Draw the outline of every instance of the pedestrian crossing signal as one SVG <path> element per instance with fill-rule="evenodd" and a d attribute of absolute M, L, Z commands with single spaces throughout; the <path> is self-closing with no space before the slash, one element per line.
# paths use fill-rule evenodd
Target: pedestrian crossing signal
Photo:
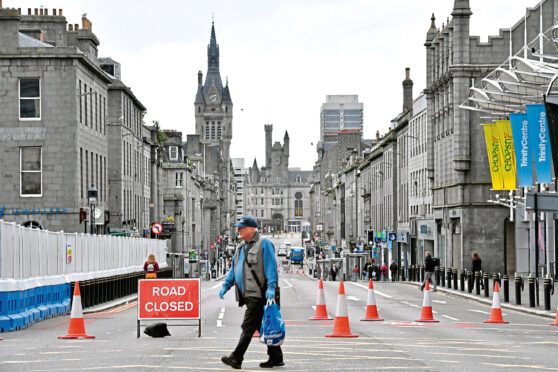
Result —
<path fill-rule="evenodd" d="M 368 229 L 367 232 L 367 237 L 368 245 L 371 246 L 374 244 L 374 231 L 372 229 Z"/>

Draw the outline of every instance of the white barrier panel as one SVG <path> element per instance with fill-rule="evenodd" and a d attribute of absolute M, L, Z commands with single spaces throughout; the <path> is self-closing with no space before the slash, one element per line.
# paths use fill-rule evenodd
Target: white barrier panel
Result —
<path fill-rule="evenodd" d="M 166 267 L 167 240 L 160 240 L 74 233 L 53 232 L 27 228 L 12 222 L 6 222 L 0 219 L 0 292 L 4 286 L 12 287 L 17 286 L 13 280 L 20 282 L 25 282 L 24 286 L 37 286 L 29 283 L 44 282 L 44 278 L 50 278 L 57 284 L 75 280 L 84 280 L 106 276 L 118 275 L 131 272 L 141 271 L 148 254 L 153 253 L 161 268 Z M 67 258 L 71 251 L 71 260 Z"/>

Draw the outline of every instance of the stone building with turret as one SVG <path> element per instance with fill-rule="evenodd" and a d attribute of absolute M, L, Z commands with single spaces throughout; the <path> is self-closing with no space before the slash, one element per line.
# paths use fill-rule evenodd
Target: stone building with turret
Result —
<path fill-rule="evenodd" d="M 266 232 L 287 231 L 309 231 L 310 205 L 310 184 L 312 171 L 304 171 L 297 168 L 289 168 L 289 155 L 290 139 L 286 131 L 282 143 L 278 142 L 272 143 L 273 126 L 269 124 L 264 126 L 265 134 L 265 166 L 259 168 L 256 159 L 248 171 L 248 178 L 244 198 L 246 213 L 255 218 Z"/>

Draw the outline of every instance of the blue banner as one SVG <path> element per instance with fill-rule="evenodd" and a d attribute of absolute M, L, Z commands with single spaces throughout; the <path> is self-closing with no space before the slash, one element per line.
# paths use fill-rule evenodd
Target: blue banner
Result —
<path fill-rule="evenodd" d="M 551 152 L 546 119 L 546 113 L 544 104 L 534 104 L 530 105 L 526 105 L 529 124 L 529 137 L 530 147 L 532 147 L 535 164 L 536 174 L 538 183 L 551 183 Z"/>
<path fill-rule="evenodd" d="M 510 114 L 510 118 L 513 136 L 514 147 L 516 156 L 517 176 L 519 183 L 519 187 L 533 187 L 532 166 L 532 150 L 533 146 L 531 146 L 532 141 L 529 135 L 528 115 L 524 113 L 519 114 Z"/>

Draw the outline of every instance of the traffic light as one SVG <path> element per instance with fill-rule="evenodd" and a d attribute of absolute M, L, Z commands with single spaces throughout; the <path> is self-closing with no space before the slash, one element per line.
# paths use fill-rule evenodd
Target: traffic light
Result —
<path fill-rule="evenodd" d="M 372 246 L 374 242 L 374 231 L 372 229 L 368 229 L 367 232 L 367 241 L 369 246 Z"/>
<path fill-rule="evenodd" d="M 80 224 L 87 219 L 87 210 L 84 208 L 80 208 L 79 217 Z"/>
<path fill-rule="evenodd" d="M 221 243 L 221 237 L 218 237 L 217 240 L 218 243 Z"/>

